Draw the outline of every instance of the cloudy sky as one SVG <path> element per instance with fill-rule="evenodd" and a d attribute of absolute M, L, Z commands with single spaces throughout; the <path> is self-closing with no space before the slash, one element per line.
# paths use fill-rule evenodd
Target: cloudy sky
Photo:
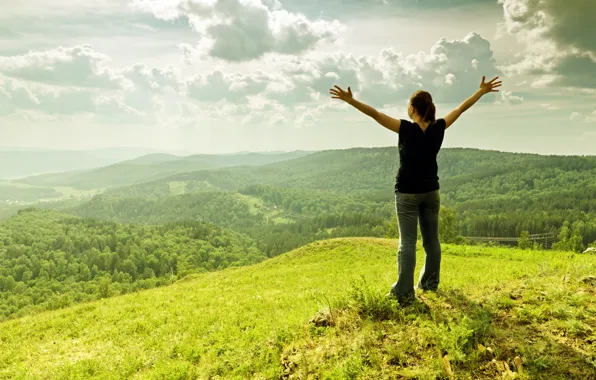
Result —
<path fill-rule="evenodd" d="M 389 146 L 397 143 L 397 136 L 328 96 L 328 89 L 334 84 L 351 87 L 357 98 L 397 117 L 406 118 L 405 106 L 410 94 L 420 87 L 433 93 L 440 117 L 475 91 L 482 76 L 500 75 L 505 81 L 501 93 L 489 96 L 465 115 L 447 134 L 445 146 L 557 154 L 596 154 L 596 43 L 593 16 L 596 12 L 596 2 L 581 0 L 133 0 L 78 1 L 74 0 L 19 0 L 0 3 L 0 146 L 84 149 L 107 147 L 142 147 L 189 153 L 346 148 L 356 146 Z"/>

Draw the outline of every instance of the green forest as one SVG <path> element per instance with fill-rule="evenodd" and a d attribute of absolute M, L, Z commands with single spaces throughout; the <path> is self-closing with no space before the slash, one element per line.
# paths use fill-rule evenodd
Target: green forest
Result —
<path fill-rule="evenodd" d="M 160 226 L 138 225 L 128 225 L 90 219 L 84 219 L 52 211 L 31 208 L 21 210 L 18 215 L 0 223 L 0 319 L 28 314 L 33 312 L 64 307 L 74 304 L 171 283 L 193 272 L 213 271 L 233 266 L 242 266 L 262 261 L 265 257 L 250 237 L 204 222 L 192 221 L 173 223 Z"/>

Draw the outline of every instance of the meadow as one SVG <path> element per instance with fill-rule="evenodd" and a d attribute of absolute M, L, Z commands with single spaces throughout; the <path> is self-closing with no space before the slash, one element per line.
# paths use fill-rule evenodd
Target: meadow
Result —
<path fill-rule="evenodd" d="M 520 250 L 508 248 L 444 245 L 442 288 L 438 293 L 419 293 L 417 302 L 407 308 L 384 296 L 396 275 L 396 239 L 350 238 L 319 241 L 254 265 L 192 275 L 172 285 L 32 315 L 0 323 L 0 379 L 195 379 L 277 379 L 281 378 L 362 379 L 483 379 L 506 378 L 533 379 L 593 379 L 596 374 L 596 301 L 596 256 L 565 252 Z M 423 252 L 419 250 L 419 270 Z"/>

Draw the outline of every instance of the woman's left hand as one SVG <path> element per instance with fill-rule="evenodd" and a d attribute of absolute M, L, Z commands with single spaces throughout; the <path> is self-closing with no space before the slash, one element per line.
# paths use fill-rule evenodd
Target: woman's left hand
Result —
<path fill-rule="evenodd" d="M 480 85 L 480 89 L 483 94 L 486 94 L 492 92 L 498 92 L 500 91 L 496 89 L 502 85 L 502 81 L 495 81 L 499 78 L 498 76 L 494 78 L 488 82 L 485 82 L 485 76 L 482 76 L 482 81 Z"/>

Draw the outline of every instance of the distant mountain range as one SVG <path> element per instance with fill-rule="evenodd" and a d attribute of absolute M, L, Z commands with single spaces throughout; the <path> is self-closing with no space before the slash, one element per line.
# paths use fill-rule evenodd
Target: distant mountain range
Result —
<path fill-rule="evenodd" d="M 215 167 L 223 167 L 219 165 L 207 165 L 213 157 L 218 157 L 223 162 L 229 162 L 222 166 L 237 165 L 244 159 L 256 164 L 276 162 L 268 156 L 277 156 L 286 154 L 293 159 L 310 152 L 289 152 L 242 153 L 226 155 L 202 155 L 185 157 L 181 155 L 167 154 L 154 149 L 132 147 L 95 149 L 91 150 L 58 150 L 16 147 L 14 148 L 0 148 L 0 179 L 9 180 L 40 175 L 70 172 L 67 177 L 71 176 L 80 172 L 108 166 L 122 162 L 138 159 L 134 164 L 153 164 L 179 160 L 186 161 L 201 161 L 204 157 L 205 164 L 193 170 Z M 136 183 L 134 181 L 123 184 Z M 172 174 L 181 171 L 175 170 Z"/>

